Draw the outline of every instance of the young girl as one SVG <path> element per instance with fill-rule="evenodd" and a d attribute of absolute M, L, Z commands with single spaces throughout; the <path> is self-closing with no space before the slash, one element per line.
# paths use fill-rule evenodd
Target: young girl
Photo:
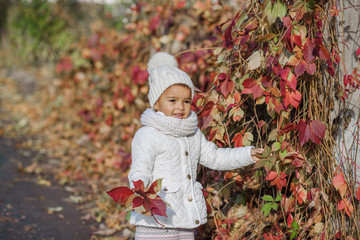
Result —
<path fill-rule="evenodd" d="M 136 225 L 135 239 L 139 240 L 146 239 L 194 239 L 194 229 L 207 222 L 207 216 L 205 200 L 202 191 L 202 185 L 196 181 L 198 163 L 215 170 L 232 170 L 252 164 L 260 159 L 255 155 L 263 153 L 263 149 L 250 147 L 230 148 L 218 148 L 214 143 L 207 141 L 199 128 L 196 114 L 190 110 L 194 91 L 194 86 L 189 76 L 177 67 L 177 62 L 174 57 L 166 53 L 159 52 L 148 61 L 149 85 L 149 91 L 148 96 L 151 108 L 145 110 L 140 119 L 142 126 L 136 133 L 132 142 L 132 165 L 128 176 L 131 188 L 133 181 L 141 179 L 146 185 L 162 177 L 162 188 L 159 193 L 160 197 L 169 204 L 166 211 L 167 217 L 156 216 L 156 218 L 163 226 L 156 222 L 154 218 L 143 215 L 133 211 L 131 215 L 130 223 Z"/>

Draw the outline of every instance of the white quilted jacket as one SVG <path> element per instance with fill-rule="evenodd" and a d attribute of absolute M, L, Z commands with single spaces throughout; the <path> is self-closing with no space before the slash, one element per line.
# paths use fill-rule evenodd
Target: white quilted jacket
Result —
<path fill-rule="evenodd" d="M 250 151 L 252 147 L 232 148 L 218 148 L 214 143 L 207 141 L 202 133 L 197 127 L 197 119 L 196 125 L 192 124 L 192 133 L 188 135 L 187 130 L 183 135 L 164 130 L 159 123 L 159 118 L 174 121 L 180 120 L 170 117 L 166 117 L 159 114 L 154 114 L 153 110 L 149 109 L 144 112 L 141 120 L 144 126 L 137 131 L 132 142 L 132 165 L 128 176 L 130 184 L 134 181 L 141 179 L 145 184 L 150 183 L 157 179 L 162 178 L 162 188 L 159 194 L 166 202 L 170 204 L 166 212 L 168 217 L 155 216 L 158 221 L 168 228 L 195 228 L 207 222 L 207 214 L 205 200 L 203 196 L 201 184 L 195 180 L 199 163 L 211 169 L 218 170 L 230 170 L 246 166 L 253 163 Z M 162 227 L 153 218 L 132 211 L 130 223 L 136 225 L 156 227 Z M 156 120 L 144 121 L 144 115 L 151 110 L 151 114 Z M 173 123 L 164 122 L 165 128 Z M 181 130 L 182 126 L 176 126 L 176 131 Z"/>

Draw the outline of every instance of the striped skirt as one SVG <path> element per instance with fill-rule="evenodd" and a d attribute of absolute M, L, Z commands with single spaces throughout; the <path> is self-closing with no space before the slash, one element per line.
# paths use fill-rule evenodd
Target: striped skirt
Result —
<path fill-rule="evenodd" d="M 155 240 L 159 239 L 160 240 L 194 240 L 194 229 L 170 228 L 158 228 L 150 227 L 136 226 L 135 236 L 135 240 Z"/>

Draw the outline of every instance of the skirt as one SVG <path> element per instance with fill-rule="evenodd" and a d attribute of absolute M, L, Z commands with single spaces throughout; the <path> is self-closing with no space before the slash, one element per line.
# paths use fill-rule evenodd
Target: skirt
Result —
<path fill-rule="evenodd" d="M 163 240 L 194 240 L 194 229 L 173 228 L 158 228 L 150 227 L 136 226 L 135 236 L 135 240 L 158 240 L 156 239 Z"/>

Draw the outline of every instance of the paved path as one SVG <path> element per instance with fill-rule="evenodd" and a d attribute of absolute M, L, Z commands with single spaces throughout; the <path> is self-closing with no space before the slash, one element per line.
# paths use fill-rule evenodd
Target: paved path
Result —
<path fill-rule="evenodd" d="M 22 239 L 26 240 L 55 239 L 65 240 L 80 239 L 90 239 L 91 233 L 91 228 L 82 223 L 80 212 L 76 210 L 76 205 L 62 200 L 67 198 L 68 194 L 61 186 L 54 184 L 50 186 L 45 186 L 37 184 L 37 176 L 23 173 L 18 170 L 18 163 L 22 163 L 25 166 L 29 164 L 31 156 L 26 157 L 22 156 L 17 148 L 8 140 L 0 138 L 0 240 L 14 239 L 18 240 Z M 48 212 L 49 208 L 55 208 L 62 207 L 62 211 L 51 213 Z"/>
<path fill-rule="evenodd" d="M 0 240 L 14 239 L 19 240 L 87 240 L 91 238 L 92 229 L 89 226 L 95 222 L 87 223 L 81 220 L 82 213 L 78 210 L 76 204 L 65 201 L 69 197 L 69 193 L 65 191 L 63 187 L 58 185 L 50 176 L 42 176 L 46 180 L 42 183 L 50 183 L 50 186 L 39 184 L 39 176 L 21 172 L 18 166 L 29 166 L 36 153 L 23 154 L 24 150 L 16 147 L 16 141 L 3 138 L 1 134 L 2 129 L 5 129 L 5 125 L 19 121 L 10 116 L 11 112 L 7 111 L 3 108 L 5 101 L 9 102 L 6 97 L 10 98 L 14 97 L 14 94 L 4 83 L 0 92 L 0 200 Z M 19 87 L 19 91 L 22 97 L 25 97 L 36 93 L 35 77 L 27 71 L 13 71 L 5 75 L 10 76 L 16 80 Z M 6 118 L 7 123 L 1 121 Z M 5 76 L 3 71 L 0 75 Z M 48 210 L 56 210 L 52 212 Z"/>

